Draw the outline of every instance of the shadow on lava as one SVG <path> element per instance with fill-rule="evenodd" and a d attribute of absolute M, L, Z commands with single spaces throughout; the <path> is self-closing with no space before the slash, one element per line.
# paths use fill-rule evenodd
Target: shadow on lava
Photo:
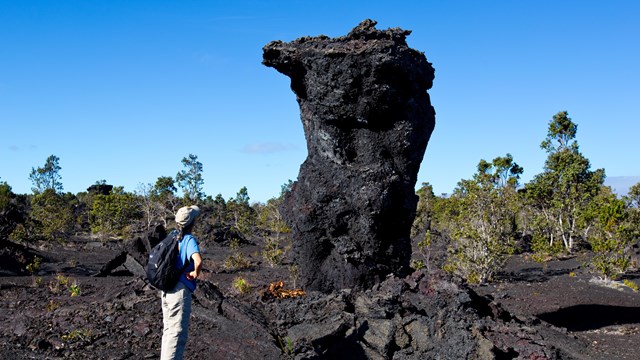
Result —
<path fill-rule="evenodd" d="M 640 279 L 640 271 L 636 271 L 629 271 L 619 277 L 618 280 L 635 280 Z"/>
<path fill-rule="evenodd" d="M 640 307 L 631 307 L 600 305 L 576 305 L 553 312 L 544 313 L 537 316 L 538 318 L 555 326 L 565 328 L 570 331 L 586 331 L 599 329 L 607 326 L 633 324 L 640 324 Z"/>
<path fill-rule="evenodd" d="M 569 269 L 543 269 L 539 267 L 532 267 L 518 270 L 517 272 L 504 272 L 497 275 L 496 280 L 500 281 L 534 283 L 540 283 L 548 281 L 551 277 L 569 274 L 573 270 Z"/>

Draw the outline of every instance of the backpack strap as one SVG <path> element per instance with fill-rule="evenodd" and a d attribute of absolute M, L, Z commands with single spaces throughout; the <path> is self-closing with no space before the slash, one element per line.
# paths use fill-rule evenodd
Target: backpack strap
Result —
<path fill-rule="evenodd" d="M 190 262 L 189 258 L 187 255 L 185 259 L 183 262 L 183 266 L 181 270 L 181 271 L 185 270 L 188 266 Z M 186 247 L 191 239 L 192 238 L 188 238 L 186 241 L 185 246 Z M 179 254 L 180 257 L 182 257 L 181 254 L 182 251 L 180 251 Z M 184 238 L 187 235 L 183 235 L 183 240 Z M 179 245 L 179 249 L 181 249 L 180 245 Z M 186 253 L 185 254 L 186 256 Z"/>

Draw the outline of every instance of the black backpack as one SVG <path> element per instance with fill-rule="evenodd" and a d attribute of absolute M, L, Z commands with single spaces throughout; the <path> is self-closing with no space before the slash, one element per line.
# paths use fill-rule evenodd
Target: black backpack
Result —
<path fill-rule="evenodd" d="M 177 283 L 183 270 L 176 267 L 176 259 L 179 255 L 178 243 L 181 240 L 177 238 L 178 230 L 173 230 L 160 242 L 151 250 L 146 269 L 147 279 L 151 285 L 160 290 L 167 291 L 173 289 Z"/>

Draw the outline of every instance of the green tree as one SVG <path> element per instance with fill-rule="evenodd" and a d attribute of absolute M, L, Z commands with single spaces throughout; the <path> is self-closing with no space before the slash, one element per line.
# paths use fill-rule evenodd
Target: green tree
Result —
<path fill-rule="evenodd" d="M 35 235 L 45 240 L 56 240 L 62 243 L 73 229 L 74 221 L 72 206 L 69 201 L 72 195 L 64 196 L 58 193 L 52 188 L 48 188 L 41 192 L 36 192 L 31 199 L 30 228 Z"/>
<path fill-rule="evenodd" d="M 29 207 L 29 196 L 22 194 L 14 194 L 10 185 L 5 181 L 0 181 L 0 238 L 8 238 L 12 241 L 19 242 L 24 242 L 30 238 L 26 224 L 27 218 L 27 210 Z"/>
<path fill-rule="evenodd" d="M 257 204 L 253 205 L 257 210 L 258 217 L 257 222 L 259 227 L 265 231 L 265 245 L 262 251 L 262 256 L 265 261 L 272 266 L 281 264 L 285 252 L 285 248 L 282 244 L 282 235 L 291 232 L 286 224 L 280 212 L 280 207 L 282 203 L 282 197 L 268 199 L 265 205 Z"/>
<path fill-rule="evenodd" d="M 625 227 L 627 232 L 632 239 L 640 239 L 640 182 L 631 187 L 627 195 L 623 198 L 627 206 L 627 212 L 628 214 Z"/>
<path fill-rule="evenodd" d="M 233 200 L 235 203 L 240 204 L 245 206 L 249 206 L 250 197 L 249 196 L 248 191 L 246 187 L 242 187 L 237 193 L 235 198 Z"/>
<path fill-rule="evenodd" d="M 265 231 L 265 245 L 262 251 L 262 256 L 264 260 L 272 266 L 280 265 L 286 251 L 290 245 L 282 246 L 283 235 L 291 232 L 290 228 L 286 224 L 280 210 L 286 195 L 290 190 L 293 182 L 289 180 L 290 181 L 282 186 L 280 196 L 269 199 L 265 204 L 254 204 L 255 213 L 257 213 L 257 223 L 259 227 Z"/>
<path fill-rule="evenodd" d="M 238 192 L 235 197 L 228 200 L 226 204 L 227 214 L 230 218 L 230 220 L 235 228 L 243 234 L 247 235 L 251 234 L 252 229 L 256 221 L 256 216 L 255 212 L 251 207 L 249 203 L 250 198 L 246 187 L 242 187 Z"/>
<path fill-rule="evenodd" d="M 431 221 L 434 203 L 436 199 L 433 191 L 433 187 L 427 182 L 423 182 L 421 188 L 415 192 L 418 197 L 418 201 L 416 209 L 416 213 L 411 231 L 411 237 L 419 236 L 421 233 L 428 232 L 431 228 Z"/>
<path fill-rule="evenodd" d="M 177 190 L 174 179 L 172 177 L 164 176 L 160 176 L 156 181 L 154 185 L 153 191 L 158 197 L 163 198 L 167 198 L 174 197 Z"/>
<path fill-rule="evenodd" d="M 4 181 L 0 181 L 0 238 L 4 238 L 10 235 L 15 229 L 17 224 L 11 219 L 9 215 L 9 211 L 11 208 L 13 195 L 11 187 Z"/>
<path fill-rule="evenodd" d="M 227 217 L 227 203 L 221 194 L 217 194 L 215 198 L 211 199 L 208 202 L 212 210 L 211 218 L 213 221 L 213 225 L 219 226 L 222 225 Z"/>
<path fill-rule="evenodd" d="M 164 223 L 165 228 L 167 225 L 167 219 L 171 219 L 181 205 L 181 200 L 176 195 L 177 190 L 174 179 L 169 176 L 162 176 L 157 179 L 151 192 L 151 200 L 160 204 L 159 205 L 161 210 L 161 219 Z"/>
<path fill-rule="evenodd" d="M 628 193 L 625 197 L 625 199 L 628 203 L 629 208 L 633 208 L 637 209 L 640 208 L 640 182 L 634 185 L 630 188 Z"/>
<path fill-rule="evenodd" d="M 425 268 L 430 272 L 431 264 L 431 257 L 432 235 L 431 237 L 432 220 L 434 209 L 434 203 L 438 200 L 434 194 L 432 186 L 425 182 L 416 193 L 419 199 L 417 204 L 415 217 L 411 230 L 411 238 L 418 238 L 417 247 L 413 249 L 411 263 L 415 269 Z"/>
<path fill-rule="evenodd" d="M 591 230 L 589 235 L 588 240 L 594 253 L 589 265 L 599 273 L 604 280 L 615 279 L 618 275 L 623 273 L 628 269 L 630 262 L 632 232 L 629 231 L 627 219 L 629 214 L 627 210 L 627 205 L 624 200 L 617 198 L 608 187 L 602 190 L 590 205 L 590 209 L 586 212 L 589 216 L 595 218 L 590 223 Z"/>
<path fill-rule="evenodd" d="M 292 181 L 291 180 L 286 184 L 282 185 L 280 196 L 269 199 L 264 205 L 260 204 L 254 204 L 254 208 L 256 208 L 257 218 L 257 223 L 261 228 L 265 229 L 269 232 L 279 235 L 284 233 L 288 233 L 291 231 L 285 222 L 280 210 L 284 202 L 284 198 L 291 188 Z M 248 194 L 245 195 L 246 191 L 246 187 L 241 189 L 242 197 L 247 196 L 243 204 L 248 204 Z"/>
<path fill-rule="evenodd" d="M 7 210 L 10 204 L 12 196 L 12 190 L 10 186 L 5 181 L 1 181 L 0 184 L 0 212 Z"/>
<path fill-rule="evenodd" d="M 105 195 L 99 194 L 94 196 L 93 202 L 93 206 L 90 212 L 89 217 L 92 232 L 105 236 L 109 234 L 120 236 L 124 236 L 135 221 L 144 217 L 138 205 L 138 201 L 135 195 L 125 192 L 123 187 L 114 187 L 109 195 Z"/>
<path fill-rule="evenodd" d="M 155 187 L 151 184 L 144 184 L 140 183 L 137 188 L 135 195 L 137 196 L 139 208 L 141 209 L 145 220 L 146 229 L 149 230 L 153 222 L 160 220 L 160 221 L 165 220 L 165 213 L 163 205 L 155 191 Z M 164 225 L 166 226 L 166 221 Z"/>
<path fill-rule="evenodd" d="M 281 185 L 281 194 L 280 192 L 279 198 L 283 198 L 292 191 L 293 185 L 294 187 L 294 183 L 290 178 L 285 184 Z"/>
<path fill-rule="evenodd" d="M 287 233 L 291 231 L 286 224 L 280 211 L 280 207 L 282 204 L 282 198 L 272 198 L 267 200 L 266 204 L 259 206 L 258 217 L 258 225 L 263 229 L 278 236 L 283 233 Z"/>
<path fill-rule="evenodd" d="M 472 180 L 461 180 L 451 196 L 457 203 L 457 212 L 453 222 L 451 236 L 454 242 L 449 251 L 450 255 L 445 266 L 445 270 L 455 273 L 472 283 L 484 283 L 492 280 L 495 273 L 503 267 L 507 255 L 512 253 L 514 249 L 516 230 L 516 222 L 519 204 L 516 190 L 519 178 L 524 170 L 516 163 L 509 153 L 504 157 L 497 157 L 490 163 L 481 159 Z"/>
<path fill-rule="evenodd" d="M 566 251 L 571 252 L 577 235 L 580 231 L 579 218 L 590 202 L 598 193 L 604 181 L 605 175 L 603 168 L 591 172 L 589 160 L 580 153 L 578 144 L 575 139 L 577 131 L 577 125 L 571 121 L 566 110 L 556 114 L 550 122 L 546 139 L 541 143 L 541 147 L 548 153 L 543 172 L 535 176 L 533 180 L 525 186 L 525 194 L 528 204 L 533 210 L 535 227 L 533 235 L 534 239 L 545 239 L 549 249 L 553 248 L 556 240 L 561 239 Z"/>
<path fill-rule="evenodd" d="M 63 192 L 63 188 L 59 171 L 62 169 L 59 165 L 59 158 L 54 155 L 50 155 L 46 160 L 45 165 L 36 169 L 32 168 L 29 178 L 33 184 L 32 191 L 35 193 L 42 193 L 49 188 L 57 193 Z"/>
<path fill-rule="evenodd" d="M 189 153 L 189 156 L 182 159 L 182 163 L 185 168 L 176 175 L 176 181 L 183 191 L 185 200 L 189 203 L 199 203 L 203 199 L 205 195 L 202 189 L 204 182 L 202 177 L 203 165 L 197 160 L 197 156 Z"/>

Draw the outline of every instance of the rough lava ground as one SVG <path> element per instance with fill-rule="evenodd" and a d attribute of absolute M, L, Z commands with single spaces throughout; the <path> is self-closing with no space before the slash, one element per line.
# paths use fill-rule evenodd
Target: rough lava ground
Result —
<path fill-rule="evenodd" d="M 514 256 L 495 284 L 470 288 L 450 282 L 443 275 L 416 273 L 404 279 L 390 277 L 374 289 L 359 293 L 346 290 L 329 295 L 311 292 L 302 297 L 280 300 L 263 296 L 270 282 L 283 281 L 292 288 L 288 263 L 273 267 L 263 263 L 259 254 L 263 244 L 262 239 L 254 239 L 241 247 L 241 251 L 254 264 L 248 269 L 236 272 L 226 270 L 221 266 L 232 250 L 220 242 L 202 241 L 205 269 L 200 286 L 194 295 L 194 307 L 187 356 L 191 359 L 369 359 L 468 358 L 491 359 L 638 359 L 640 334 L 640 294 L 624 287 L 613 289 L 590 281 L 593 276 L 582 267 L 586 255 L 541 264 L 528 260 L 526 256 Z M 72 238 L 65 244 L 26 248 L 3 241 L 0 245 L 0 359 L 158 359 L 162 324 L 159 293 L 147 285 L 132 254 L 105 277 L 93 276 L 129 247 L 123 242 L 103 242 L 87 238 Z M 238 294 L 230 285 L 236 276 L 244 276 L 254 288 L 248 295 Z M 31 276 L 25 268 L 35 255 L 44 259 L 37 274 Z M 79 286 L 81 295 L 73 296 L 61 279 L 68 279 Z"/>

